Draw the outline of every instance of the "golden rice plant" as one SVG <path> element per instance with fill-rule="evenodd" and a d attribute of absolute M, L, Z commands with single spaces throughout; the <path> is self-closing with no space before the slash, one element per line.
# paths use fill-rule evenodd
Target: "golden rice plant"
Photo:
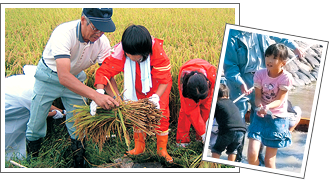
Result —
<path fill-rule="evenodd" d="M 211 162 L 203 161 L 202 160 L 202 154 L 199 155 L 199 156 L 195 158 L 193 162 L 190 164 L 189 168 L 221 168 L 221 164 Z"/>
<path fill-rule="evenodd" d="M 149 31 L 152 36 L 164 40 L 164 49 L 171 62 L 171 72 L 173 81 L 170 98 L 170 122 L 177 123 L 177 120 L 180 108 L 180 101 L 178 87 L 178 75 L 180 67 L 188 60 L 196 58 L 202 58 L 218 68 L 219 59 L 224 31 L 226 23 L 235 24 L 235 8 L 114 8 L 114 13 L 112 18 L 116 25 L 116 31 L 103 34 L 109 39 L 112 46 L 120 42 L 124 30 L 131 24 L 137 24 L 145 26 Z M 49 38 L 55 27 L 64 22 L 75 20 L 80 18 L 81 14 L 81 8 L 5 8 L 5 77 L 15 74 L 22 74 L 22 67 L 26 64 L 32 64 L 36 65 L 39 61 L 43 50 Z M 95 71 L 99 66 L 95 65 L 85 70 L 87 76 L 86 85 L 93 88 Z M 123 81 L 122 73 L 115 77 L 120 89 Z"/>

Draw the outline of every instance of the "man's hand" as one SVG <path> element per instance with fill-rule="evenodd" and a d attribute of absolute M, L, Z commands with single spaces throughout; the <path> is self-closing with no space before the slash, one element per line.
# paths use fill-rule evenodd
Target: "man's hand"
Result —
<path fill-rule="evenodd" d="M 245 83 L 240 86 L 242 94 L 248 95 L 252 93 L 253 91 L 253 89 L 247 89 L 247 87 Z"/>
<path fill-rule="evenodd" d="M 107 95 L 104 95 L 105 92 L 104 89 L 98 89 L 95 91 L 99 93 L 96 94 L 95 100 L 92 101 L 90 105 L 90 113 L 93 117 L 96 113 L 96 110 L 98 106 L 102 107 L 104 109 L 110 109 L 116 105 L 117 106 L 119 106 L 119 104 L 116 100 L 111 97 Z"/>

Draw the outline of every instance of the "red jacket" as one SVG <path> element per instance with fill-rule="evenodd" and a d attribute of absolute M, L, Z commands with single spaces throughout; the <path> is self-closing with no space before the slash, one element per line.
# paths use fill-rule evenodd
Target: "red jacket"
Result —
<path fill-rule="evenodd" d="M 142 88 L 140 67 L 138 62 L 136 62 L 136 77 L 135 86 L 136 92 L 138 99 L 149 97 L 157 91 L 159 84 L 167 84 L 172 83 L 171 72 L 171 66 L 170 61 L 165 52 L 163 48 L 163 40 L 155 38 L 153 40 L 152 53 L 150 56 L 150 60 L 152 83 L 152 87 L 147 94 L 142 93 Z M 115 52 L 105 59 L 100 67 L 96 72 L 95 81 L 94 85 L 98 84 L 102 84 L 107 85 L 107 80 L 102 76 L 105 76 L 110 79 L 119 73 L 124 71 L 124 66 L 126 59 L 126 57 L 122 48 L 122 44 L 121 43 L 115 48 Z"/>
<path fill-rule="evenodd" d="M 180 69 L 178 81 L 180 95 L 181 107 L 180 111 L 186 115 L 183 117 L 179 117 L 179 121 L 190 121 L 199 136 L 205 133 L 205 123 L 209 116 L 214 89 L 215 81 L 216 81 L 217 69 L 212 65 L 208 62 L 202 59 L 192 59 L 183 64 Z M 210 82 L 211 86 L 210 90 L 209 90 L 207 98 L 203 100 L 201 100 L 196 104 L 194 100 L 187 98 L 182 97 L 182 86 L 180 81 L 182 76 L 192 71 L 196 71 L 196 70 L 202 73 L 207 77 Z M 180 128 L 182 127 L 178 127 L 178 129 Z"/>

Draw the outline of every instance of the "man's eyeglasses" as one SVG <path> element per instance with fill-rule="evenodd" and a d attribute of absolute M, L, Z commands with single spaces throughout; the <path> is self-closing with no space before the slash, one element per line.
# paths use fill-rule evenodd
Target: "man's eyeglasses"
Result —
<path fill-rule="evenodd" d="M 104 32 L 99 30 L 96 28 L 92 26 L 92 22 L 88 19 L 90 18 L 88 18 L 84 15 L 85 18 L 87 22 L 87 25 L 90 25 L 91 29 L 93 30 L 95 34 L 104 33 Z"/>

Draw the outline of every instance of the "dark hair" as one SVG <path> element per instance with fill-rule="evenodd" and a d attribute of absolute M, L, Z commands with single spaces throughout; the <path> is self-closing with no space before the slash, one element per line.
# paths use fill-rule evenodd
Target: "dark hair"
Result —
<path fill-rule="evenodd" d="M 273 55 L 276 59 L 278 58 L 283 61 L 286 61 L 288 57 L 288 52 L 287 48 L 284 44 L 278 43 L 280 44 L 273 44 L 268 47 L 265 52 L 265 57 L 267 57 Z"/>
<path fill-rule="evenodd" d="M 210 84 L 207 82 L 209 81 L 205 75 L 204 74 L 197 71 L 193 71 L 181 77 L 182 87 L 182 95 L 187 98 L 192 99 L 197 103 L 198 103 L 200 99 L 204 99 L 208 96 L 208 92 L 210 88 Z"/>
<path fill-rule="evenodd" d="M 150 53 L 151 55 L 152 53 L 152 39 L 150 34 L 148 30 L 143 26 L 139 25 L 134 25 L 134 24 L 127 27 L 122 36 L 122 40 L 121 41 L 124 52 L 133 55 L 141 55 L 143 58 L 141 62 L 146 60 Z"/>
<path fill-rule="evenodd" d="M 229 90 L 227 86 L 225 84 L 221 83 L 219 89 L 218 95 L 218 99 L 222 98 L 223 97 L 229 97 Z"/>

